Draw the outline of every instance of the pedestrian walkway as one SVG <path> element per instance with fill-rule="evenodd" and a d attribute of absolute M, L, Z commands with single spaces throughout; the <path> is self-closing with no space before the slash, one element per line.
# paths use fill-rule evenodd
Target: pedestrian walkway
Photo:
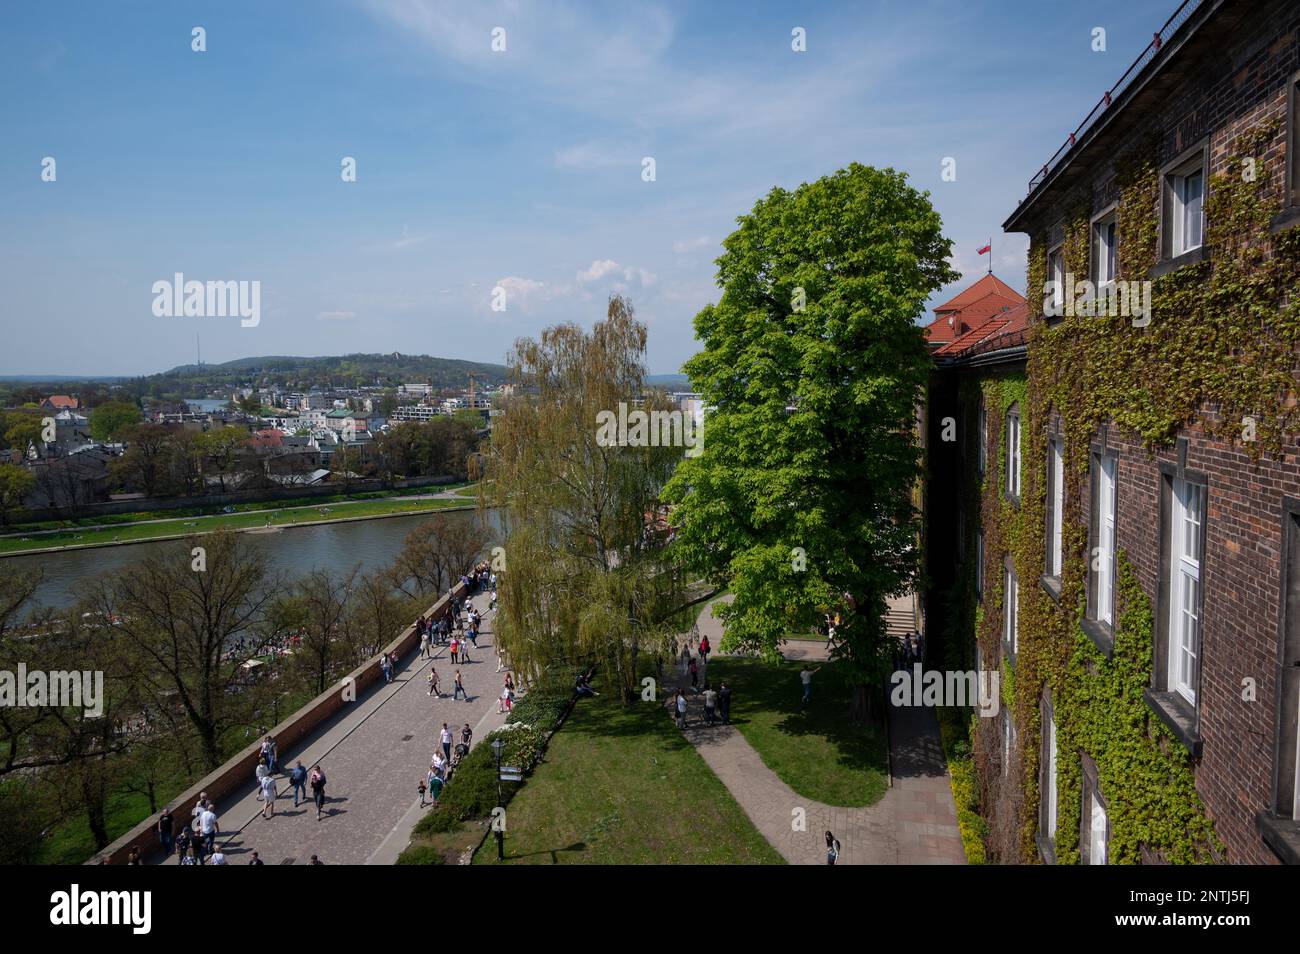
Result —
<path fill-rule="evenodd" d="M 938 728 L 933 712 L 929 709 L 888 707 L 891 785 L 879 802 L 864 808 L 832 807 L 799 795 L 774 773 L 733 725 L 702 725 L 702 701 L 690 694 L 686 735 L 762 834 L 792 864 L 826 864 L 825 831 L 831 830 L 842 845 L 838 864 L 965 864 L 965 859 Z M 825 641 L 793 640 L 786 644 L 802 659 L 827 658 Z M 709 605 L 700 615 L 699 630 L 716 647 L 721 643 L 722 627 Z"/>
<path fill-rule="evenodd" d="M 446 646 L 437 647 L 432 661 L 416 653 L 399 666 L 392 684 L 380 684 L 294 749 L 280 753 L 275 817 L 264 818 L 253 778 L 241 794 L 216 806 L 222 834 L 217 839 L 230 864 L 245 864 L 255 849 L 265 864 L 305 864 L 314 853 L 324 864 L 391 864 L 406 845 L 421 814 L 417 785 L 428 769 L 444 721 L 459 736 L 461 725 L 470 724 L 475 745 L 506 719 L 496 706 L 504 674 L 496 672 L 494 613 L 487 610 L 488 595 L 482 592 L 471 599 L 484 618 L 477 649 L 469 648 L 471 664 L 452 666 Z M 308 789 L 308 801 L 295 808 L 286 773 L 299 759 L 308 770 L 319 762 L 327 777 L 325 813 L 318 822 Z M 444 697 L 440 699 L 427 695 L 428 666 L 437 666 Z M 459 668 L 471 700 L 452 701 L 455 669 Z"/>

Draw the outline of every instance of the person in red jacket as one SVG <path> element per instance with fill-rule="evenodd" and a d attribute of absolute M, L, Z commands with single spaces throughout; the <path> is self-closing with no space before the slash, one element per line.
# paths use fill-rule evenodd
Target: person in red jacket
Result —
<path fill-rule="evenodd" d="M 707 658 L 711 650 L 711 645 L 706 634 L 701 640 L 699 647 L 699 653 L 707 664 Z"/>

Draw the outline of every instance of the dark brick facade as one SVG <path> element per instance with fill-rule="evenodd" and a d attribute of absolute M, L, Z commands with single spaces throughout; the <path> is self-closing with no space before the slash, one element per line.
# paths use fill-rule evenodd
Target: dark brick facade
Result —
<path fill-rule="evenodd" d="M 1288 586 L 1300 588 L 1300 570 L 1288 569 L 1288 498 L 1300 498 L 1300 464 L 1295 433 L 1287 435 L 1287 449 L 1281 459 L 1265 455 L 1253 462 L 1243 446 L 1210 439 L 1198 428 L 1186 428 L 1172 444 L 1152 450 L 1111 424 L 1094 438 L 1118 456 L 1116 544 L 1133 565 L 1161 628 L 1161 601 L 1168 598 L 1168 567 L 1162 567 L 1162 544 L 1170 531 L 1161 507 L 1166 473 L 1193 472 L 1207 487 L 1201 583 L 1200 679 L 1195 716 L 1195 784 L 1231 863 L 1274 863 L 1294 859 L 1261 834 L 1258 817 L 1277 811 L 1294 834 L 1289 804 L 1278 804 L 1279 747 L 1294 743 L 1297 701 L 1293 684 L 1280 682 L 1286 644 Z M 1244 131 L 1276 118 L 1278 130 L 1258 156 L 1285 163 L 1289 142 L 1298 140 L 1291 91 L 1300 72 L 1300 6 L 1291 0 L 1249 3 L 1238 0 L 1205 1 L 1152 74 L 1164 82 L 1114 105 L 1118 114 L 1080 143 L 1010 218 L 1008 228 L 1045 240 L 1040 251 L 1059 240 L 1062 219 L 1085 201 L 1096 215 L 1117 199 L 1113 159 L 1139 143 L 1158 142 L 1161 165 L 1208 138 L 1209 177 L 1224 170 L 1229 144 Z M 1023 794 L 998 778 L 985 778 L 984 789 L 998 804 L 983 806 L 1004 860 L 1016 856 L 1012 826 Z M 957 576 L 945 563 L 956 549 L 938 529 L 958 495 L 937 506 L 927 501 L 928 571 L 937 588 Z M 994 372 L 957 359 L 941 365 L 929 397 L 946 405 L 957 391 L 948 381 L 962 374 Z M 1091 514 L 1091 481 L 1082 481 L 1081 499 L 1066 501 L 1066 517 Z M 931 433 L 930 496 L 951 461 L 940 457 Z M 945 610 L 933 596 L 926 602 L 928 627 L 947 625 Z M 1017 567 L 1021 588 L 1038 585 L 1042 567 Z M 1001 554 L 988 554 L 984 562 L 986 594 L 992 574 L 1002 573 Z M 1030 289 L 1031 324 L 1042 321 L 1039 289 Z M 1284 207 L 1289 179 L 1283 175 L 1271 184 Z M 1069 466 L 1090 448 L 1068 447 Z M 987 449 L 992 462 L 1002 450 L 999 441 Z M 1296 227 L 1284 212 L 1275 227 Z M 1106 791 L 1112 803 L 1124 800 L 1124 792 Z M 1254 701 L 1243 701 L 1246 685 L 1254 686 Z M 1000 769 L 986 761 L 981 768 L 988 775 Z M 1032 332 L 1027 368 L 1034 369 Z M 1152 634 L 1158 660 L 1159 632 Z M 1038 740 L 1018 739 L 1020 748 Z M 994 481 L 984 493 L 998 493 Z"/>

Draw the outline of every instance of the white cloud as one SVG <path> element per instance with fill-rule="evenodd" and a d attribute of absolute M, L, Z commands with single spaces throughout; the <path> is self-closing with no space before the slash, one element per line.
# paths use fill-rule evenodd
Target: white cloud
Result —
<path fill-rule="evenodd" d="M 691 239 L 675 241 L 673 247 L 674 253 L 681 254 L 704 248 L 710 245 L 710 239 L 706 236 L 702 236 Z"/>
<path fill-rule="evenodd" d="M 577 274 L 577 280 L 580 285 L 588 285 L 598 283 L 605 283 L 605 279 L 613 277 L 615 281 L 607 283 L 610 288 L 617 291 L 627 291 L 634 287 L 643 288 L 653 285 L 657 275 L 644 269 L 633 267 L 624 267 L 614 260 L 594 260 L 589 267 Z"/>

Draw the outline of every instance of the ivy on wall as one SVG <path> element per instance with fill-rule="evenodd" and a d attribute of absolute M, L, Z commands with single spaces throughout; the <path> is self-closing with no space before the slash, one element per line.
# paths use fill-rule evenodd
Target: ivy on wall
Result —
<path fill-rule="evenodd" d="M 1281 164 L 1261 158 L 1280 130 L 1271 119 L 1231 140 L 1221 171 L 1210 178 L 1205 209 L 1207 258 L 1152 280 L 1150 324 L 1135 326 L 1130 316 L 1068 315 L 1048 327 L 1033 300 L 1026 374 L 993 374 L 961 381 L 958 397 L 969 415 L 982 397 L 988 417 L 987 476 L 981 481 L 974 452 L 967 455 L 965 513 L 978 515 L 949 604 L 954 641 L 942 653 L 945 665 L 968 664 L 964 648 L 977 640 L 985 667 L 1001 657 L 1004 555 L 1011 554 L 1021 585 L 1016 663 L 1003 666 L 1003 702 L 1010 707 L 1018 735 L 1009 780 L 1001 779 L 1001 732 L 993 720 L 973 719 L 980 803 L 994 860 L 1014 862 L 1037 860 L 1042 692 L 1050 689 L 1058 738 L 1056 861 L 1078 864 L 1083 791 L 1080 752 L 1095 760 L 1112 832 L 1107 852 L 1112 863 L 1136 863 L 1147 853 L 1177 864 L 1221 860 L 1224 850 L 1195 788 L 1192 758 L 1142 699 L 1152 673 L 1152 607 L 1125 555 L 1117 555 L 1115 642 L 1108 660 L 1079 628 L 1086 608 L 1087 516 L 1082 509 L 1092 442 L 1100 425 L 1110 422 L 1154 450 L 1190 426 L 1244 447 L 1252 457 L 1281 453 L 1283 435 L 1296 429 L 1294 365 L 1300 342 L 1300 295 L 1292 295 L 1300 275 L 1300 227 L 1269 235 L 1283 193 Z M 1147 141 L 1116 163 L 1119 279 L 1144 281 L 1159 257 L 1160 180 L 1155 141 Z M 1059 600 L 1038 583 L 1046 564 L 1046 483 L 1049 433 L 1060 434 L 1065 454 L 1063 561 Z M 1062 227 L 1064 268 L 1080 280 L 1089 274 L 1092 205 L 1081 201 L 1068 208 Z M 1006 414 L 1015 404 L 1021 419 L 1021 495 L 1017 504 L 1006 497 Z M 1046 233 L 1032 237 L 1027 276 L 1031 293 L 1046 287 Z M 985 539 L 984 603 L 976 601 L 973 571 L 976 532 Z"/>

